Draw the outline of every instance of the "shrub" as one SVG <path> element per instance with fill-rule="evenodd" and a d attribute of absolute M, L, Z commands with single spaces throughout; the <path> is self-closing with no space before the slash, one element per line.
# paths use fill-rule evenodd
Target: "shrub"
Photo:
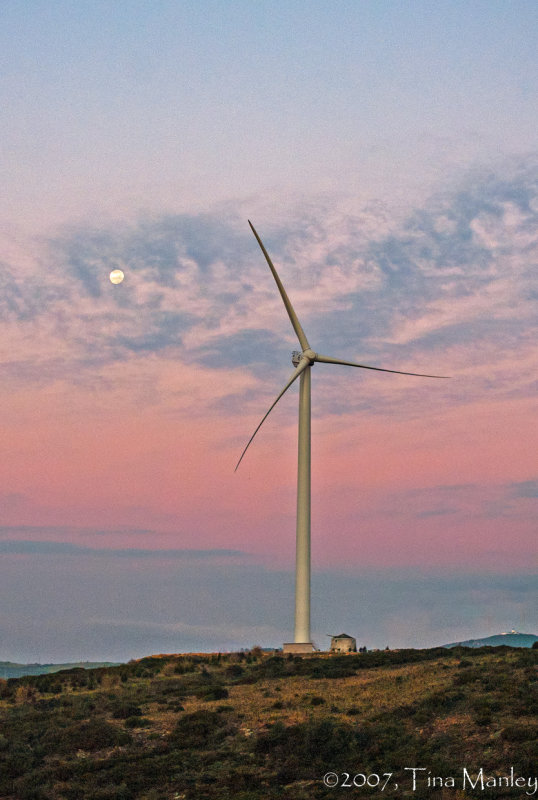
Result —
<path fill-rule="evenodd" d="M 14 787 L 18 800 L 49 800 L 50 795 L 46 787 L 43 786 L 39 775 L 35 773 L 31 773 L 16 781 L 15 780 Z"/>
<path fill-rule="evenodd" d="M 82 722 L 69 725 L 62 729 L 52 729 L 44 744 L 49 752 L 70 753 L 78 750 L 93 751 L 115 746 L 131 743 L 131 736 L 126 732 L 100 718 L 95 718 L 86 722 Z"/>
<path fill-rule="evenodd" d="M 455 677 L 453 682 L 455 686 L 460 686 L 469 684 L 473 683 L 477 681 L 482 677 L 483 673 L 480 667 L 472 667 L 470 668 L 465 668 L 460 674 Z"/>
<path fill-rule="evenodd" d="M 150 720 L 146 718 L 139 716 L 130 716 L 125 719 L 125 727 L 129 728 L 142 727 L 146 727 L 152 724 Z"/>
<path fill-rule="evenodd" d="M 325 698 L 321 696 L 313 696 L 310 701 L 311 705 L 316 706 L 318 706 L 326 703 Z"/>
<path fill-rule="evenodd" d="M 23 704 L 31 702 L 35 702 L 36 697 L 36 693 L 35 689 L 31 686 L 24 684 L 20 684 L 17 688 L 15 692 L 15 700 L 17 704 Z"/>
<path fill-rule="evenodd" d="M 228 698 L 229 694 L 227 689 L 220 685 L 209 685 L 211 686 L 206 686 L 200 689 L 196 692 L 196 697 L 205 701 L 213 701 Z"/>
<path fill-rule="evenodd" d="M 225 671 L 226 676 L 232 679 L 239 677 L 244 674 L 244 669 L 238 664 L 230 664 Z"/>
<path fill-rule="evenodd" d="M 116 706 L 113 710 L 112 716 L 116 719 L 126 719 L 130 717 L 138 717 L 142 716 L 142 712 L 141 708 L 137 705 L 130 703 L 125 703 Z"/>
<path fill-rule="evenodd" d="M 518 653 L 517 658 L 514 662 L 514 666 L 518 667 L 522 667 L 531 666 L 536 664 L 538 658 L 538 654 L 537 649 L 527 648 L 529 649 L 521 649 Z"/>
<path fill-rule="evenodd" d="M 325 679 L 323 678 L 334 679 L 352 677 L 355 675 L 356 671 L 353 667 L 345 664 L 331 663 L 331 661 L 327 661 L 314 667 L 311 672 L 311 677 L 317 679 Z"/>
<path fill-rule="evenodd" d="M 117 687 L 120 685 L 121 679 L 119 673 L 110 673 L 102 674 L 101 683 L 101 687 L 104 689 L 112 689 Z"/>
<path fill-rule="evenodd" d="M 187 714 L 180 718 L 170 736 L 170 740 L 178 749 L 207 748 L 216 744 L 224 738 L 228 729 L 227 719 L 223 715 L 213 711 L 200 710 L 192 713 Z"/>
<path fill-rule="evenodd" d="M 515 723 L 506 726 L 503 730 L 501 735 L 504 740 L 510 742 L 519 742 L 536 740 L 538 736 L 538 725 L 526 725 Z"/>
<path fill-rule="evenodd" d="M 280 722 L 275 723 L 267 732 L 259 735 L 254 744 L 255 752 L 266 755 L 281 772 L 280 779 L 288 782 L 318 777 L 329 763 L 333 769 L 343 768 L 359 758 L 359 748 L 369 741 L 368 734 L 345 723 L 339 723 L 330 718 L 317 722 L 301 723 L 287 727 Z"/>

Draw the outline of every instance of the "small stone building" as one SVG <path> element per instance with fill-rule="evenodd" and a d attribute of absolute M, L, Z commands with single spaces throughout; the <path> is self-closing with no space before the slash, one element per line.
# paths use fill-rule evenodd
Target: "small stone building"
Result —
<path fill-rule="evenodd" d="M 335 653 L 344 653 L 357 652 L 356 639 L 345 633 L 343 633 L 331 637 L 331 641 L 330 652 Z"/>

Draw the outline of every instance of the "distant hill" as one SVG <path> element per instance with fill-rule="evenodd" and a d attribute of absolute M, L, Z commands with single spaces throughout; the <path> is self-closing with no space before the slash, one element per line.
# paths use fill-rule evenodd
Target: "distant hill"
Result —
<path fill-rule="evenodd" d="M 532 634 L 528 634 L 512 631 L 511 632 L 498 634 L 483 638 L 466 640 L 444 645 L 442 647 L 450 648 L 458 646 L 471 647 L 475 648 L 487 646 L 496 647 L 500 646 L 521 647 L 532 647 L 534 642 L 538 641 L 538 636 Z"/>
<path fill-rule="evenodd" d="M 58 664 L 22 664 L 5 661 L 0 661 L 0 678 L 16 678 L 29 675 L 37 675 L 53 673 L 62 670 L 77 668 L 90 669 L 105 667 L 119 666 L 119 662 L 82 662 Z"/>

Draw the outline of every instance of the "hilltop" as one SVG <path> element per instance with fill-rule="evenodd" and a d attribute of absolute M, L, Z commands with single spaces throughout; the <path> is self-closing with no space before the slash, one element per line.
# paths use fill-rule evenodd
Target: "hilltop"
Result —
<path fill-rule="evenodd" d="M 462 766 L 476 774 L 507 776 L 513 766 L 512 778 L 531 779 L 537 755 L 538 707 L 536 672 L 538 649 L 454 648 L 448 649 L 384 651 L 338 656 L 318 655 L 308 658 L 264 654 L 261 649 L 226 655 L 162 655 L 107 668 L 73 670 L 0 681 L 0 797 L 4 800 L 301 800 L 335 797 L 335 790 L 324 786 L 322 776 L 329 771 L 343 781 L 345 773 L 370 776 L 370 782 L 390 780 L 387 796 L 395 799 L 438 800 L 469 798 L 506 800 L 524 796 L 526 791 L 503 786 L 493 792 L 478 787 L 461 792 Z M 452 789 L 426 785 L 424 777 L 413 792 L 408 767 L 423 767 L 434 776 L 456 780 Z M 350 795 L 355 799 L 383 797 L 375 788 L 355 788 Z"/>
<path fill-rule="evenodd" d="M 522 647 L 532 647 L 534 643 L 538 641 L 538 636 L 531 634 L 520 633 L 515 631 L 507 633 L 503 633 L 479 639 L 472 639 L 445 645 L 443 646 L 449 648 L 457 646 L 471 647 L 471 648 L 487 646 L 497 647 L 499 646 Z"/>

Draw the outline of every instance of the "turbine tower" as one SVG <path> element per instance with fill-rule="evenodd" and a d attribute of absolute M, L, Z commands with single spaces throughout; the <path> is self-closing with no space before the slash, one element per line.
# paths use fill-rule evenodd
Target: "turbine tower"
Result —
<path fill-rule="evenodd" d="M 311 569 L 310 542 L 311 476 L 311 368 L 314 363 L 334 364 L 405 375 L 434 378 L 447 377 L 420 374 L 369 366 L 322 355 L 313 351 L 275 268 L 261 240 L 249 219 L 250 227 L 264 255 L 276 283 L 301 348 L 300 352 L 294 351 L 292 357 L 295 370 L 254 431 L 243 451 L 235 468 L 237 470 L 247 450 L 263 423 L 280 399 L 295 381 L 300 377 L 298 443 L 297 504 L 296 531 L 295 615 L 294 643 L 284 644 L 284 652 L 307 653 L 315 649 L 311 641 L 310 624 L 310 575 Z"/>

